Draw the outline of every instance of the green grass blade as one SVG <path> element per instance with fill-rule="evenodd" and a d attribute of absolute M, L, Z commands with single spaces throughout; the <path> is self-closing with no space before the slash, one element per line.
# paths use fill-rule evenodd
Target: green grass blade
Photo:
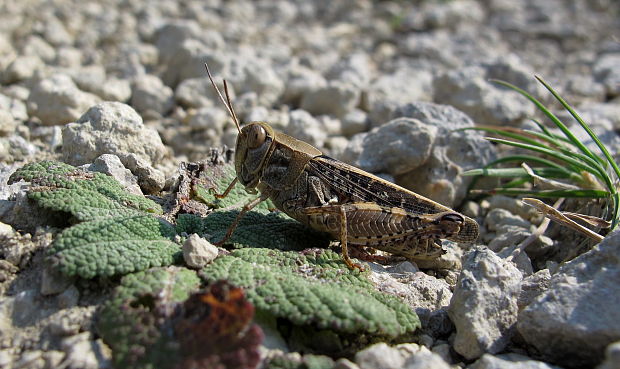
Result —
<path fill-rule="evenodd" d="M 536 79 L 548 90 L 552 93 L 552 94 L 562 105 L 577 121 L 581 126 L 588 134 L 596 144 L 599 148 L 607 160 L 614 170 L 617 178 L 620 178 L 620 169 L 615 161 L 605 146 L 598 137 L 569 104 L 548 84 L 540 77 L 536 75 Z"/>
<path fill-rule="evenodd" d="M 506 183 L 502 185 L 501 186 L 502 189 L 518 187 L 523 185 L 526 183 L 530 183 L 532 179 L 529 177 L 524 177 L 520 178 L 517 178 Z"/>
<path fill-rule="evenodd" d="M 605 172 L 600 173 L 599 168 L 593 167 L 582 162 L 572 157 L 548 148 L 547 147 L 543 147 L 501 139 L 493 138 L 486 138 L 490 141 L 504 144 L 525 149 L 542 153 L 548 155 L 557 159 L 565 162 L 575 167 L 586 171 L 591 173 L 598 178 L 604 181 Z"/>
<path fill-rule="evenodd" d="M 464 176 L 472 176 L 481 175 L 495 177 L 504 177 L 508 178 L 521 177 L 530 177 L 528 173 L 524 169 L 519 167 L 520 168 L 486 168 L 469 170 L 461 174 Z M 545 167 L 541 168 L 531 168 L 535 174 L 545 178 L 569 178 L 571 174 L 564 170 L 551 167 Z"/>
<path fill-rule="evenodd" d="M 458 130 L 473 130 L 484 131 L 490 133 L 496 134 L 496 135 L 510 138 L 524 142 L 532 145 L 545 146 L 543 143 L 527 136 L 505 130 L 499 128 L 483 127 L 469 127 L 463 128 Z"/>
<path fill-rule="evenodd" d="M 542 132 L 546 134 L 553 139 L 554 139 L 566 144 L 573 145 L 572 141 L 563 136 L 558 135 L 552 132 L 544 125 L 537 120 L 536 119 L 532 119 L 532 120 L 539 128 Z"/>
<path fill-rule="evenodd" d="M 557 198 L 561 197 L 572 198 L 608 198 L 611 194 L 609 192 L 602 190 L 583 189 L 573 190 L 536 190 L 513 188 L 502 189 L 502 187 L 490 190 L 473 190 L 474 193 L 499 194 L 513 196 L 533 196 L 543 198 Z"/>
<path fill-rule="evenodd" d="M 562 122 L 544 105 L 530 94 L 524 90 L 516 86 L 504 81 L 498 80 L 491 80 L 503 86 L 513 90 L 519 93 L 536 105 L 539 110 L 545 114 L 563 133 L 566 137 L 570 139 L 573 144 L 582 152 L 586 155 L 591 157 L 594 155 L 581 141 L 577 139 L 574 135 L 566 126 L 563 122 Z"/>
<path fill-rule="evenodd" d="M 485 168 L 493 166 L 499 164 L 509 162 L 530 162 L 539 164 L 564 170 L 569 173 L 573 173 L 566 169 L 562 166 L 552 161 L 539 157 L 531 155 L 509 155 L 511 156 L 506 156 L 495 160 L 491 162 L 484 166 Z"/>

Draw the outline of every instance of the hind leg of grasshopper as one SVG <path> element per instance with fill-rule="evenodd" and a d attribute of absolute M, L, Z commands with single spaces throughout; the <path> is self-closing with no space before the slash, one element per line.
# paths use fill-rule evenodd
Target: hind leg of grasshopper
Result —
<path fill-rule="evenodd" d="M 302 210 L 303 213 L 310 216 L 316 215 L 325 216 L 329 214 L 335 215 L 338 223 L 338 234 L 341 245 L 341 251 L 343 259 L 347 266 L 351 269 L 359 269 L 360 271 L 364 271 L 364 267 L 357 263 L 354 263 L 349 256 L 348 249 L 348 240 L 347 217 L 347 212 L 345 206 L 331 205 L 332 206 L 309 207 Z"/>

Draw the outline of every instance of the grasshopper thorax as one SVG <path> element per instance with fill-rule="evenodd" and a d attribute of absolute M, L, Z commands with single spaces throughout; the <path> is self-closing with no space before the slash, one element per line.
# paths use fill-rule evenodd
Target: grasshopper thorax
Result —
<path fill-rule="evenodd" d="M 237 140 L 235 158 L 235 167 L 238 179 L 248 192 L 255 193 L 258 185 L 262 183 L 262 188 L 267 188 L 278 191 L 284 190 L 293 187 L 309 161 L 323 153 L 309 144 L 282 133 L 274 131 L 269 124 L 262 122 L 252 122 L 241 128 Z"/>

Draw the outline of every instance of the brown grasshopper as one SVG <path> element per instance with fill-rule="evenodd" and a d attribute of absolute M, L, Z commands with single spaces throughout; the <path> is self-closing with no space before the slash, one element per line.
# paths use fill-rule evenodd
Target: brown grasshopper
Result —
<path fill-rule="evenodd" d="M 438 203 L 350 165 L 323 155 L 321 151 L 307 143 L 276 131 L 266 122 L 252 122 L 241 128 L 231 103 L 226 82 L 224 81 L 225 99 L 215 83 L 205 63 L 210 81 L 238 129 L 235 154 L 235 168 L 237 177 L 218 198 L 226 197 L 237 181 L 241 183 L 247 192 L 253 194 L 260 192 L 260 196 L 244 206 L 222 240 L 216 244 L 221 245 L 229 239 L 241 218 L 256 205 L 269 198 L 277 208 L 298 221 L 316 230 L 325 232 L 340 241 L 343 258 L 349 268 L 362 269 L 360 265 L 353 263 L 348 254 L 347 245 L 369 247 L 415 259 L 433 259 L 444 253 L 439 240 L 446 239 L 458 242 L 472 242 L 478 237 L 478 225 L 474 220 Z"/>

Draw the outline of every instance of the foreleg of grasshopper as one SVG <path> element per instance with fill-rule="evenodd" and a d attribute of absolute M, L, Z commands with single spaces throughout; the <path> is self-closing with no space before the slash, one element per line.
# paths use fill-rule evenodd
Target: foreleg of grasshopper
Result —
<path fill-rule="evenodd" d="M 238 181 L 238 179 L 236 176 L 235 178 L 228 186 L 225 191 L 221 194 L 219 194 L 215 193 L 214 196 L 215 197 L 219 199 L 227 197 L 230 192 L 234 187 Z"/>
<path fill-rule="evenodd" d="M 232 235 L 238 224 L 245 214 L 257 205 L 263 201 L 269 198 L 269 193 L 270 192 L 266 191 L 261 194 L 261 196 L 251 201 L 244 206 L 238 214 L 233 223 L 231 224 L 222 240 L 219 241 L 213 244 L 216 246 L 222 246 Z M 233 181 L 227 190 L 223 195 L 227 194 L 235 183 L 235 181 Z"/>

